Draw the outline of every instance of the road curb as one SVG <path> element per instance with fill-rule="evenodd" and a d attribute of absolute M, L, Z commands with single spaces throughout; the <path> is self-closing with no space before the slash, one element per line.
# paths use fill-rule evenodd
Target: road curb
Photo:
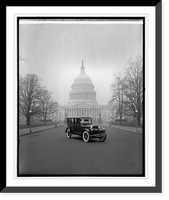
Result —
<path fill-rule="evenodd" d="M 41 130 L 40 130 L 29 132 L 18 136 L 21 137 L 26 136 L 32 134 L 45 131 L 46 130 L 48 130 L 56 128 L 63 126 L 65 125 L 60 125 L 62 126 L 58 126 L 45 129 Z"/>

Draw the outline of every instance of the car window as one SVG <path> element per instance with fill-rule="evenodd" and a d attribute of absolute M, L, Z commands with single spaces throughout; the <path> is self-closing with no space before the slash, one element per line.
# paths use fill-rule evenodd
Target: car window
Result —
<path fill-rule="evenodd" d="M 82 119 L 81 124 L 84 125 L 91 125 L 92 123 L 91 119 Z"/>
<path fill-rule="evenodd" d="M 81 120 L 80 118 L 77 118 L 77 123 L 80 124 Z"/>

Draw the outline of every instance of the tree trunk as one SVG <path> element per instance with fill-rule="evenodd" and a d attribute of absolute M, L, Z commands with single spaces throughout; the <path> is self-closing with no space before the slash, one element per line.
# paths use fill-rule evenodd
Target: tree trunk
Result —
<path fill-rule="evenodd" d="M 141 118 L 139 113 L 137 116 L 137 126 L 140 127 L 141 123 Z"/>
<path fill-rule="evenodd" d="M 27 115 L 27 126 L 30 126 L 30 115 Z"/>
<path fill-rule="evenodd" d="M 122 118 L 122 113 L 120 113 L 120 125 L 122 125 L 122 120 L 123 116 Z"/>
<path fill-rule="evenodd" d="M 45 113 L 44 118 L 44 123 L 46 126 L 46 119 L 47 115 Z"/>

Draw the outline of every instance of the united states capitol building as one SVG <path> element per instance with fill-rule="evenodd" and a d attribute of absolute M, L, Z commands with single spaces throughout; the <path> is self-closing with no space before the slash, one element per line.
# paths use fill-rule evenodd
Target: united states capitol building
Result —
<path fill-rule="evenodd" d="M 102 105 L 98 104 L 96 96 L 97 96 L 97 94 L 94 88 L 95 88 L 90 77 L 86 74 L 84 64 L 82 60 L 82 64 L 80 68 L 80 72 L 78 76 L 75 78 L 73 83 L 71 87 L 71 90 L 69 94 L 69 100 L 67 105 L 58 105 L 58 109 L 56 115 L 55 113 L 56 119 L 57 122 L 66 121 L 64 120 L 68 117 L 84 117 L 84 116 L 93 118 L 93 121 L 97 122 L 100 121 L 104 123 L 110 121 L 110 115 L 108 107 L 108 103 L 107 105 Z"/>

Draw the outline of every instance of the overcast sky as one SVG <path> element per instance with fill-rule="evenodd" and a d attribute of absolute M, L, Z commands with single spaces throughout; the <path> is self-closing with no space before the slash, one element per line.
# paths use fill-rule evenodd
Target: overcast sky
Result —
<path fill-rule="evenodd" d="M 29 60 L 26 63 L 22 61 L 19 62 L 19 74 L 24 76 L 28 73 L 33 73 L 42 79 L 42 85 L 47 87 L 48 90 L 52 92 L 55 100 L 62 105 L 66 105 L 69 100 L 69 93 L 74 80 L 80 72 L 80 68 L 83 60 L 86 74 L 90 77 L 95 87 L 97 94 L 96 98 L 99 104 L 107 104 L 111 96 L 110 85 L 113 80 L 113 75 L 123 71 L 129 58 L 133 58 L 138 54 L 142 54 L 142 23 L 134 24 L 124 24 L 118 23 L 112 24 L 66 24 L 64 22 L 60 24 L 26 24 L 22 23 L 19 27 L 19 54 Z"/>

